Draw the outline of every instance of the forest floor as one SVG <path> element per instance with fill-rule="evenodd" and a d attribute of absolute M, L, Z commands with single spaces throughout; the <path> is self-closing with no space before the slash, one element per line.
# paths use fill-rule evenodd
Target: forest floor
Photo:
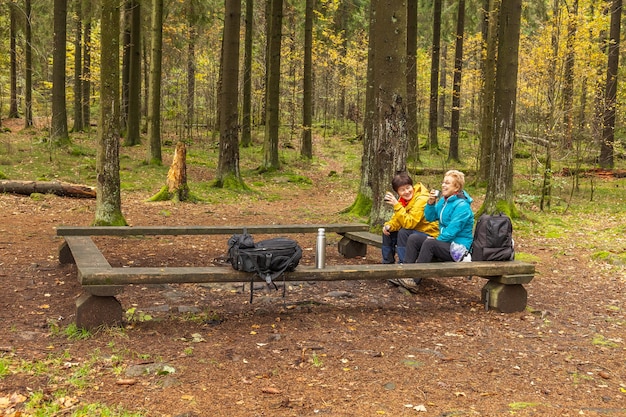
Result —
<path fill-rule="evenodd" d="M 62 240 L 54 235 L 57 225 L 87 225 L 94 219 L 95 201 L 45 195 L 42 199 L 0 193 L 0 416 L 29 415 L 24 408 L 36 394 L 59 409 L 50 415 L 68 415 L 86 404 L 99 404 L 152 416 L 499 416 L 626 416 L 626 267 L 591 260 L 592 250 L 579 243 L 594 231 L 585 227 L 551 238 L 542 233 L 516 238 L 517 250 L 537 258 L 535 279 L 528 285 L 528 310 L 510 315 L 485 310 L 479 300 L 484 279 L 460 277 L 423 280 L 418 294 L 411 294 L 384 281 L 357 281 L 289 284 L 284 299 L 281 291 L 259 289 L 250 305 L 247 284 L 130 286 L 118 297 L 127 315 L 124 327 L 103 329 L 86 335 L 68 332 L 75 317 L 75 303 L 81 292 L 74 265 L 59 265 L 57 252 Z M 123 215 L 131 225 L 231 225 L 329 222 L 354 198 L 353 191 L 333 188 L 323 173 L 313 178 L 313 187 L 290 189 L 284 199 L 277 201 L 247 199 L 244 195 L 235 203 L 211 204 L 146 203 L 147 193 L 123 193 Z M 129 238 L 97 238 L 98 244 L 113 266 L 210 265 L 223 262 L 228 236 L 176 237 Z M 379 263 L 379 251 L 370 247 L 366 258 L 345 260 L 336 251 L 338 236 L 328 235 L 327 263 Z M 305 251 L 301 264 L 314 264 L 314 235 L 294 235 Z M 611 218 L 626 231 L 626 218 Z M 566 226 L 580 220 L 563 216 Z M 330 162 L 326 169 L 341 171 Z"/>

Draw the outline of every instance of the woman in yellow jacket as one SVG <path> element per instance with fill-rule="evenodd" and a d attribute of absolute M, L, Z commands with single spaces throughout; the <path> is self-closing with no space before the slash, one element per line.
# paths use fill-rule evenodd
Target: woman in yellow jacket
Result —
<path fill-rule="evenodd" d="M 403 264 L 407 237 L 414 233 L 422 233 L 428 236 L 437 237 L 439 232 L 437 221 L 429 222 L 424 218 L 424 209 L 429 197 L 429 190 L 421 183 L 414 184 L 410 176 L 405 171 L 395 175 L 392 181 L 392 188 L 398 195 L 398 199 L 391 191 L 385 194 L 384 201 L 393 207 L 394 213 L 390 219 L 384 224 L 383 231 L 382 257 L 385 264 L 395 263 L 395 254 L 397 253 L 399 262 Z"/>

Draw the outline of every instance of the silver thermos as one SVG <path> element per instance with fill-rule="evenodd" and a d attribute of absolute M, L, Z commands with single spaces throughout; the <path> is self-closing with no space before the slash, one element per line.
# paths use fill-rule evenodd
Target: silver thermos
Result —
<path fill-rule="evenodd" d="M 316 246 L 316 269 L 323 269 L 325 266 L 326 251 L 325 253 L 326 243 L 325 228 L 319 228 L 317 237 Z"/>

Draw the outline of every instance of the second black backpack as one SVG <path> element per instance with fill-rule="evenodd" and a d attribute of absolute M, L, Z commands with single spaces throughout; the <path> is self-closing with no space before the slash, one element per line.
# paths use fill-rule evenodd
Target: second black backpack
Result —
<path fill-rule="evenodd" d="M 503 214 L 497 214 L 493 215 L 483 214 L 477 221 L 474 233 L 474 238 L 471 251 L 472 261 L 509 261 L 514 259 L 514 244 L 512 234 L 513 231 L 511 219 L 507 216 Z"/>

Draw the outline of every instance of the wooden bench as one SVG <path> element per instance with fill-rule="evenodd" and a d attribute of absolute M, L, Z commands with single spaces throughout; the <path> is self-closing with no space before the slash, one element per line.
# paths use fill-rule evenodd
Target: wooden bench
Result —
<path fill-rule="evenodd" d="M 351 231 L 342 233 L 342 238 L 338 244 L 338 252 L 347 258 L 363 257 L 366 255 L 368 246 L 374 246 L 382 249 L 382 235 L 372 233 L 368 231 Z"/>
<path fill-rule="evenodd" d="M 77 277 L 85 292 L 77 301 L 76 325 L 85 328 L 93 328 L 103 325 L 116 325 L 122 322 L 123 313 L 121 305 L 115 297 L 128 284 L 207 283 L 250 282 L 250 274 L 237 271 L 229 267 L 112 267 L 93 241 L 90 235 L 105 236 L 163 235 L 220 234 L 240 233 L 244 227 L 187 227 L 144 226 L 140 227 L 59 227 L 56 233 L 66 239 L 59 252 L 60 263 L 76 263 Z M 457 277 L 478 276 L 488 280 L 481 290 L 481 299 L 486 308 L 506 313 L 523 311 L 527 303 L 527 292 L 523 285 L 528 283 L 534 278 L 535 270 L 534 264 L 512 261 L 508 262 L 476 262 L 413 264 L 398 264 L 334 265 L 319 269 L 312 266 L 300 265 L 295 271 L 286 273 L 280 280 L 293 281 L 372 280 L 376 279 Z M 298 233 L 315 232 L 321 227 L 344 235 L 350 233 L 350 242 L 355 242 L 364 225 L 272 225 L 245 227 L 251 233 Z"/>

